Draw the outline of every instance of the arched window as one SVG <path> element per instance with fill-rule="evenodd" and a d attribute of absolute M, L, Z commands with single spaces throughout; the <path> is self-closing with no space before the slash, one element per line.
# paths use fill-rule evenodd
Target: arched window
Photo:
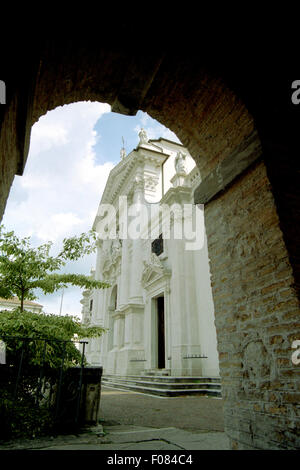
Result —
<path fill-rule="evenodd" d="M 113 316 L 112 316 L 115 311 L 117 307 L 117 285 L 115 285 L 112 290 L 110 298 L 108 315 L 109 313 L 109 324 L 108 329 L 109 327 L 108 336 L 108 351 L 109 351 L 114 348 L 113 347 L 114 329 L 114 321 Z"/>

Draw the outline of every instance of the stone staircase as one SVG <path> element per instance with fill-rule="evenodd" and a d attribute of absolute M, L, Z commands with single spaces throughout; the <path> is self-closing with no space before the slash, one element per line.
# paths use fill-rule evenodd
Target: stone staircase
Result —
<path fill-rule="evenodd" d="M 146 375 L 132 375 L 124 376 L 103 374 L 102 381 L 102 386 L 122 390 L 126 390 L 164 397 L 175 397 L 189 395 L 200 395 L 217 397 L 221 397 L 221 385 L 220 378 L 210 377 L 176 377 L 162 374 L 155 374 L 150 372 Z"/>

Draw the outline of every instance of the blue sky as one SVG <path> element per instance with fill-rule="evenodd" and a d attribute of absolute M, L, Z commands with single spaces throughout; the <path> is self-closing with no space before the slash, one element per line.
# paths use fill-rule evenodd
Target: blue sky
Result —
<path fill-rule="evenodd" d="M 120 158 L 120 149 L 122 145 L 122 137 L 124 137 L 125 147 L 128 154 L 137 144 L 137 136 L 135 128 L 140 125 L 143 113 L 139 112 L 134 116 L 117 115 L 111 112 L 103 115 L 96 123 L 95 128 L 99 139 L 94 148 L 97 162 L 102 164 L 107 161 L 111 161 L 117 164 Z"/>
<path fill-rule="evenodd" d="M 53 254 L 59 250 L 63 238 L 84 232 L 91 228 L 110 171 L 120 160 L 120 152 L 123 136 L 127 153 L 133 150 L 139 142 L 138 133 L 142 127 L 146 129 L 149 139 L 163 137 L 172 140 L 178 141 L 177 137 L 169 130 L 140 110 L 136 116 L 126 116 L 111 112 L 108 104 L 93 102 L 79 102 L 57 108 L 42 116 L 32 129 L 29 154 L 23 176 L 15 176 L 2 222 L 8 230 L 14 230 L 19 237 L 31 236 L 32 244 L 36 246 L 49 240 L 53 241 Z M 64 293 L 62 313 L 80 316 L 81 308 L 81 289 L 70 286 Z M 95 254 L 73 263 L 67 264 L 63 271 L 89 274 L 91 268 L 95 266 Z M 59 313 L 61 292 L 46 296 L 39 293 L 39 301 L 47 313 Z"/>
<path fill-rule="evenodd" d="M 145 113 L 139 110 L 136 116 L 126 116 L 110 112 L 103 115 L 97 122 L 94 129 L 97 133 L 98 139 L 94 149 L 96 156 L 96 161 L 101 164 L 107 161 L 111 161 L 117 164 L 120 159 L 120 150 L 122 146 L 122 136 L 124 139 L 126 153 L 130 153 L 138 144 L 138 133 L 141 127 L 146 128 L 149 139 L 163 137 L 173 140 L 179 141 L 175 134 Z"/>

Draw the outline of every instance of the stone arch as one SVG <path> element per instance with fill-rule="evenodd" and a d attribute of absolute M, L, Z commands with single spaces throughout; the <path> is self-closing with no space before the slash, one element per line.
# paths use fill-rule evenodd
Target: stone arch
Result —
<path fill-rule="evenodd" d="M 195 194 L 195 202 L 206 204 L 205 213 L 223 392 L 225 403 L 225 427 L 234 448 L 297 448 L 300 438 L 290 430 L 295 429 L 295 419 L 297 371 L 291 362 L 291 341 L 299 337 L 299 303 L 296 289 L 299 285 L 299 246 L 294 228 L 300 218 L 295 198 L 297 182 L 293 157 L 295 149 L 299 150 L 289 105 L 265 100 L 262 92 L 267 83 L 271 96 L 270 84 L 260 68 L 257 74 L 249 72 L 239 56 L 225 65 L 220 55 L 212 58 L 220 65 L 216 66 L 206 56 L 179 50 L 157 52 L 134 50 L 126 45 L 114 48 L 91 41 L 72 40 L 63 42 L 52 40 L 43 42 L 26 56 L 26 70 L 8 90 L 6 111 L 1 110 L 0 119 L 2 125 L 0 140 L 2 179 L 1 210 L 2 212 L 13 176 L 22 173 L 28 149 L 31 125 L 43 114 L 57 106 L 81 100 L 95 100 L 111 104 L 114 111 L 130 115 L 141 109 L 175 132 L 194 158 L 201 172 L 202 182 Z M 243 363 L 245 338 L 258 330 L 262 334 L 266 351 L 264 355 L 275 376 L 254 392 L 243 382 L 248 362 Z M 272 78 L 272 91 L 281 83 Z M 232 73 L 228 75 L 228 68 L 232 67 Z M 282 153 L 287 157 L 283 162 Z"/>

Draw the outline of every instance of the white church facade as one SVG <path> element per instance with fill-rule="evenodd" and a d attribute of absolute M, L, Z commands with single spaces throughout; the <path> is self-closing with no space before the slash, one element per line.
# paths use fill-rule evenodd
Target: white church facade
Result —
<path fill-rule="evenodd" d="M 103 366 L 103 374 L 134 375 L 153 373 L 164 373 L 172 376 L 219 377 L 219 370 L 213 302 L 210 283 L 209 263 L 204 225 L 202 239 L 196 240 L 197 207 L 193 203 L 193 193 L 199 182 L 200 174 L 188 150 L 178 143 L 161 138 L 157 140 L 148 140 L 145 131 L 141 129 L 139 145 L 126 156 L 125 150 L 121 149 L 121 160 L 110 172 L 93 227 L 100 235 L 97 250 L 96 268 L 92 273 L 95 279 L 111 283 L 109 288 L 84 292 L 82 301 L 82 320 L 85 324 L 102 326 L 108 329 L 102 337 L 89 340 L 86 353 L 89 364 Z M 184 222 L 194 229 L 195 240 L 191 239 L 191 231 L 185 230 Z M 110 218 L 104 209 L 108 207 L 113 207 Z M 106 223 L 105 233 L 103 237 L 103 228 Z"/>

